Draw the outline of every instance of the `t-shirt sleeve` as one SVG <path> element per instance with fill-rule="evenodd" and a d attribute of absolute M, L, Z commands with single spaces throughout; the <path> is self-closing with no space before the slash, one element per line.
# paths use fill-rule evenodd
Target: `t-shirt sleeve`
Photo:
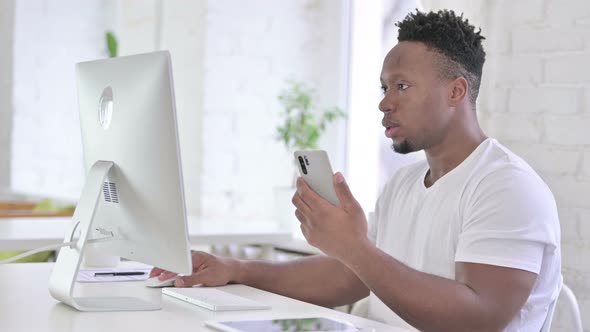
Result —
<path fill-rule="evenodd" d="M 455 261 L 487 264 L 525 270 L 538 274 L 541 269 L 544 250 L 549 246 L 557 247 L 559 240 L 559 225 L 555 201 L 548 187 L 533 171 L 513 166 L 508 166 L 489 174 L 479 183 L 471 196 L 466 199 L 461 232 L 458 239 Z"/>

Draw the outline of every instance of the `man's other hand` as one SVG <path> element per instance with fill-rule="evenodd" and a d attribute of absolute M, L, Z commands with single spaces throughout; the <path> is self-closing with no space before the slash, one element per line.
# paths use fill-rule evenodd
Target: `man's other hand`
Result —
<path fill-rule="evenodd" d="M 216 286 L 222 286 L 232 281 L 237 269 L 238 261 L 228 258 L 223 258 L 199 251 L 192 251 L 192 257 L 193 273 L 188 276 L 182 276 L 177 278 L 174 284 L 175 287 L 191 287 L 194 285 L 200 285 L 213 287 Z M 165 280 L 176 276 L 176 273 L 171 272 L 158 268 L 154 268 L 150 273 L 150 278 L 157 276 L 159 280 Z"/>
<path fill-rule="evenodd" d="M 348 256 L 355 247 L 370 245 L 367 236 L 367 220 L 360 205 L 353 196 L 342 174 L 338 172 L 333 177 L 334 188 L 342 207 L 337 207 L 321 197 L 310 188 L 303 178 L 299 177 L 297 181 L 297 190 L 293 197 L 292 201 L 296 208 L 295 215 L 301 223 L 302 232 L 308 242 L 328 255 L 345 262 Z"/>

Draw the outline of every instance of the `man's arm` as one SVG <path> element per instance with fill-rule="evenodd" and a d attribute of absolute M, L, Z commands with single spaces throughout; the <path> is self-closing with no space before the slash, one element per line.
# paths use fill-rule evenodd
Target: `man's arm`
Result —
<path fill-rule="evenodd" d="M 197 284 L 202 284 L 206 286 L 220 286 L 231 282 L 243 284 L 307 302 L 329 307 L 349 304 L 369 295 L 369 290 L 352 271 L 338 260 L 325 256 L 314 256 L 302 258 L 287 262 L 247 261 L 218 257 L 204 252 L 192 251 L 193 273 L 189 276 L 184 276 L 177 279 L 175 283 L 175 287 L 190 287 Z M 176 274 L 155 267 L 150 273 L 150 277 L 159 276 L 160 280 L 165 280 Z"/>
<path fill-rule="evenodd" d="M 482 264 L 466 263 L 456 263 L 456 273 L 455 280 L 448 279 L 428 274 L 409 268 L 370 244 L 364 248 L 351 251 L 357 253 L 347 261 L 351 268 L 360 278 L 387 306 L 410 324 L 422 331 L 501 331 L 521 308 L 526 301 L 536 281 L 536 274 L 527 271 Z"/>
<path fill-rule="evenodd" d="M 232 282 L 243 284 L 307 302 L 328 307 L 338 306 L 352 303 L 369 295 L 369 290 L 352 271 L 336 259 L 320 255 L 298 259 L 293 261 L 281 263 L 275 263 L 260 261 L 238 261 Z"/>

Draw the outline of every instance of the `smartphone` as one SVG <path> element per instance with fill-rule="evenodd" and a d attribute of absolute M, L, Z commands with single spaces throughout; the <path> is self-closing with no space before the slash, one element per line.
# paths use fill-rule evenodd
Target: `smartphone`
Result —
<path fill-rule="evenodd" d="M 340 206 L 340 203 L 334 189 L 333 180 L 333 173 L 327 153 L 322 150 L 299 150 L 294 153 L 294 155 L 300 174 L 313 191 L 334 205 Z"/>

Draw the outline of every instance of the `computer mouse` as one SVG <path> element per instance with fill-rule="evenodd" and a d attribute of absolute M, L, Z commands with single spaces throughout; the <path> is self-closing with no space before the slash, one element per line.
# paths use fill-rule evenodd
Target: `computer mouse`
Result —
<path fill-rule="evenodd" d="M 177 276 L 174 276 L 171 278 L 163 280 L 159 280 L 157 275 L 156 277 L 149 278 L 145 280 L 145 286 L 148 287 L 156 288 L 161 287 L 166 287 L 173 286 Z"/>

